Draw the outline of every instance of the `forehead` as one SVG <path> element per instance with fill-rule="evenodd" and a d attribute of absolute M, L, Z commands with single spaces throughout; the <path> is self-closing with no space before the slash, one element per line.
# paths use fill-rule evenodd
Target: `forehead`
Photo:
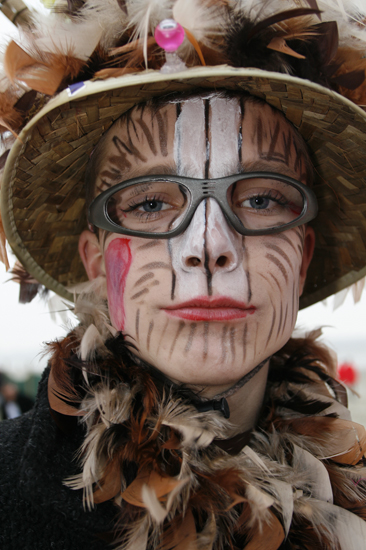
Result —
<path fill-rule="evenodd" d="M 214 95 L 208 97 L 192 97 L 185 100 L 167 103 L 157 107 L 138 106 L 125 115 L 112 126 L 103 140 L 101 160 L 97 172 L 97 188 L 101 190 L 127 179 L 151 173 L 168 173 L 196 177 L 218 177 L 239 172 L 243 170 L 272 170 L 303 179 L 305 170 L 304 149 L 299 144 L 299 140 L 294 129 L 281 113 L 276 111 L 266 104 L 257 102 L 250 98 L 233 97 L 227 98 Z"/>

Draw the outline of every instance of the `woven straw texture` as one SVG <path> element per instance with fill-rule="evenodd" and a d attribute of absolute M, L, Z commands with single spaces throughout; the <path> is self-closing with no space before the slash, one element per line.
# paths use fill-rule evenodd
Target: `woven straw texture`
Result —
<path fill-rule="evenodd" d="M 102 135 L 121 114 L 137 103 L 168 92 L 190 90 L 198 88 L 246 90 L 281 110 L 300 132 L 309 146 L 316 173 L 314 189 L 319 201 L 319 214 L 313 225 L 316 232 L 317 244 L 300 307 L 306 307 L 352 284 L 366 274 L 366 122 L 366 113 L 340 96 L 319 86 L 282 75 L 254 70 L 216 67 L 189 70 L 178 75 L 167 76 L 154 72 L 91 83 L 84 97 L 77 95 L 68 99 L 64 91 L 63 99 L 50 110 L 51 102 L 46 107 L 47 113 L 40 112 L 23 131 L 9 158 L 5 169 L 2 193 L 2 214 L 8 239 L 14 251 L 30 273 L 48 287 L 70 300 L 71 295 L 65 288 L 87 279 L 77 251 L 78 238 L 86 223 L 83 181 L 85 168 L 91 152 Z"/>

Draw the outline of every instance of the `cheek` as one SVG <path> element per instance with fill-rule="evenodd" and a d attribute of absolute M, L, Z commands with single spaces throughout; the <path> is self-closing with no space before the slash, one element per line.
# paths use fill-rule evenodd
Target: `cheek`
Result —
<path fill-rule="evenodd" d="M 107 285 L 108 301 L 111 320 L 112 324 L 120 331 L 124 329 L 125 320 L 124 293 L 126 283 L 126 279 L 132 262 L 132 257 L 129 243 L 129 239 L 122 238 L 113 240 L 109 245 L 105 253 L 105 258 Z"/>

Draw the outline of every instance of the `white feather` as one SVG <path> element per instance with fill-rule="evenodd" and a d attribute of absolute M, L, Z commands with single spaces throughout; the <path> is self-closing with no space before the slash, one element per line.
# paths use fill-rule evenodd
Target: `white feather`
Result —
<path fill-rule="evenodd" d="M 277 498 L 280 504 L 283 523 L 284 528 L 286 537 L 289 531 L 293 515 L 294 505 L 293 496 L 293 492 L 291 484 L 285 482 L 280 480 L 275 479 L 271 479 L 270 483 L 275 489 Z"/>
<path fill-rule="evenodd" d="M 140 519 L 135 520 L 131 526 L 121 542 L 116 548 L 116 550 L 146 550 L 148 541 L 149 530 L 151 521 L 147 514 Z"/>
<path fill-rule="evenodd" d="M 332 503 L 333 501 L 333 493 L 331 484 L 327 470 L 322 462 L 315 458 L 312 454 L 296 445 L 294 445 L 294 466 L 304 468 L 306 471 L 310 481 L 311 485 L 312 496 L 319 500 Z"/>
<path fill-rule="evenodd" d="M 128 17 L 128 27 L 132 27 L 133 31 L 132 38 L 142 42 L 145 64 L 146 68 L 148 67 L 147 52 L 147 39 L 149 34 L 153 34 L 156 26 L 163 20 L 171 16 L 171 8 L 172 4 L 171 0 L 130 0 L 127 5 Z"/>
<path fill-rule="evenodd" d="M 366 281 L 365 277 L 363 278 L 352 285 L 352 290 L 354 301 L 355 304 L 359 302 L 361 298 L 363 290 L 364 290 Z"/>
<path fill-rule="evenodd" d="M 215 4 L 206 0 L 178 0 L 174 3 L 173 10 L 173 18 L 180 24 L 191 32 L 200 43 L 211 43 L 213 34 L 220 34 L 224 26 L 225 22 L 224 16 L 225 12 L 219 3 Z"/>
<path fill-rule="evenodd" d="M 269 472 L 268 468 L 262 459 L 252 448 L 247 445 L 242 451 L 244 453 L 249 457 L 251 461 L 257 465 L 262 469 L 267 472 Z"/>
<path fill-rule="evenodd" d="M 87 329 L 82 338 L 80 345 L 80 356 L 82 361 L 86 361 L 94 354 L 96 350 L 99 346 L 104 344 L 102 337 L 95 325 L 91 324 Z"/>
<path fill-rule="evenodd" d="M 269 508 L 273 505 L 275 501 L 273 497 L 266 493 L 260 490 L 256 487 L 254 485 L 248 484 L 245 495 L 251 507 L 251 518 L 248 525 L 258 522 L 260 523 L 264 521 L 265 522 L 269 516 Z"/>
<path fill-rule="evenodd" d="M 142 488 L 142 499 L 146 507 L 150 513 L 153 519 L 159 524 L 163 522 L 168 514 L 168 510 L 163 507 L 159 501 L 155 492 L 154 489 L 145 484 L 144 484 Z"/>

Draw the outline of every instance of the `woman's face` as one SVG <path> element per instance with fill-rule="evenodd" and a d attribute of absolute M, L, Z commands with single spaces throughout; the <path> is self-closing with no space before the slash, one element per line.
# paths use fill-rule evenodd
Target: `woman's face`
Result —
<path fill-rule="evenodd" d="M 191 384 L 229 387 L 282 347 L 289 339 L 296 321 L 298 305 L 313 247 L 313 231 L 302 226 L 274 235 L 249 237 L 240 235 L 228 223 L 215 199 L 202 200 L 185 232 L 171 239 L 147 239 L 114 234 L 101 235 L 102 260 L 99 271 L 106 276 L 109 309 L 112 324 L 137 346 L 138 355 L 158 368 L 173 380 Z M 209 99 L 192 98 L 180 103 L 163 106 L 154 115 L 148 110 L 135 109 L 129 120 L 114 125 L 109 131 L 104 146 L 104 155 L 97 176 L 97 194 L 111 186 L 133 177 L 166 173 L 199 178 L 219 178 L 245 170 L 277 172 L 306 182 L 304 156 L 291 125 L 268 106 L 234 98 L 230 99 L 213 97 Z M 81 251 L 89 276 L 97 274 L 87 264 L 92 254 Z"/>

